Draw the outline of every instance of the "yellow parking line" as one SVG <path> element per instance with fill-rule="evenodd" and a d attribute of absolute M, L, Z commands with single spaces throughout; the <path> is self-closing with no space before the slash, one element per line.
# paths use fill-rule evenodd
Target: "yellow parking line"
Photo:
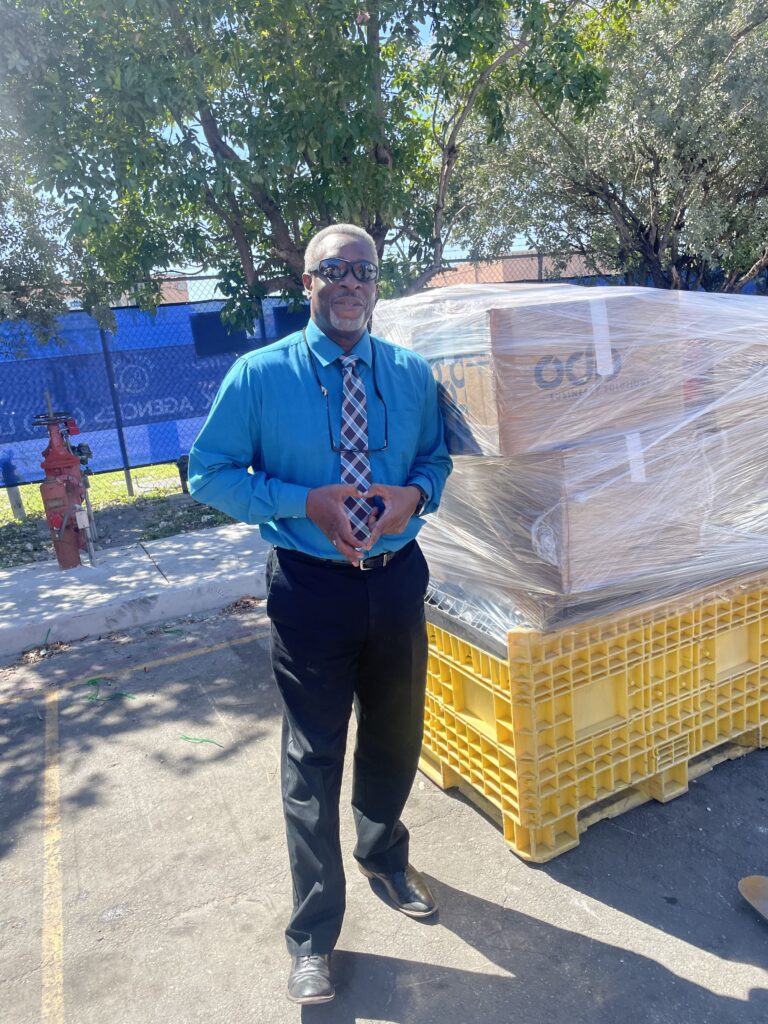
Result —
<path fill-rule="evenodd" d="M 46 691 L 45 706 L 45 758 L 43 782 L 43 897 L 42 920 L 42 1024 L 64 1024 L 63 983 L 63 928 L 61 854 L 61 829 L 58 688 Z"/>
<path fill-rule="evenodd" d="M 105 671 L 107 676 L 132 674 L 139 671 L 148 671 L 153 668 L 183 660 L 196 656 L 214 652 L 229 647 L 253 641 L 269 635 L 269 630 L 258 633 L 253 633 L 217 644 L 184 652 L 147 662 L 137 666 L 127 666 L 115 672 Z"/>
<path fill-rule="evenodd" d="M 192 650 L 179 653 L 136 665 L 124 665 L 112 670 L 105 668 L 104 675 L 111 678 L 129 675 L 194 657 L 203 655 L 234 646 L 264 638 L 269 635 L 268 629 L 263 631 L 234 638 L 221 643 L 204 647 L 196 647 Z M 39 694 L 48 692 L 47 686 L 28 690 L 22 693 L 0 696 L 0 705 L 17 701 L 23 701 L 31 698 Z M 59 683 L 52 684 L 59 690 L 67 690 L 87 682 L 93 676 L 89 675 Z"/>
<path fill-rule="evenodd" d="M 41 692 L 45 693 L 45 730 L 43 784 L 43 893 L 41 955 L 42 1009 L 41 1024 L 64 1024 L 63 945 L 63 894 L 61 856 L 61 791 L 59 745 L 59 695 L 61 691 L 87 681 L 82 679 L 1 699 L 0 703 L 27 699 Z M 113 676 L 129 675 L 256 640 L 269 634 L 265 630 L 202 648 L 181 652 L 137 665 L 125 666 L 108 675 Z"/>

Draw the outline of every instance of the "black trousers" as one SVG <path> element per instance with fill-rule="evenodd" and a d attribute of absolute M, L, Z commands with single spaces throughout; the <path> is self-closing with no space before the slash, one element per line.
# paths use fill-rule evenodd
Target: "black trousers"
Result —
<path fill-rule="evenodd" d="M 349 717 L 354 705 L 358 725 L 354 764 L 352 805 L 357 834 L 354 857 L 372 870 L 389 873 L 406 868 L 409 834 L 399 819 L 415 777 L 422 739 L 427 649 L 424 603 L 429 568 L 415 541 L 386 566 L 369 571 L 324 565 L 283 549 L 272 550 L 267 563 L 267 611 L 272 623 L 272 664 L 284 706 L 281 767 L 283 802 L 293 890 L 293 913 L 285 935 L 290 954 L 330 953 L 339 937 L 345 906 L 345 882 L 339 838 L 339 802 Z"/>

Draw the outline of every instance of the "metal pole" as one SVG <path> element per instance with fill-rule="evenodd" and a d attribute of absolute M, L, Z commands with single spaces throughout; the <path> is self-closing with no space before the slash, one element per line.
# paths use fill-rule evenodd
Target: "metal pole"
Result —
<path fill-rule="evenodd" d="M 19 477 L 12 459 L 12 452 L 6 452 L 4 457 L 0 458 L 0 485 L 5 485 L 6 491 L 14 517 L 18 520 L 26 520 L 26 514 L 19 486 Z"/>
<path fill-rule="evenodd" d="M 268 341 L 267 336 L 265 319 L 263 309 L 263 303 L 260 301 L 258 309 L 258 319 L 261 330 L 261 340 L 262 346 L 267 344 Z"/>
<path fill-rule="evenodd" d="M 95 517 L 89 495 L 89 484 L 88 477 L 85 466 L 81 471 L 81 476 L 83 481 L 86 509 L 88 513 L 90 534 L 93 540 L 99 539 Z"/>
<path fill-rule="evenodd" d="M 91 536 L 91 532 L 90 519 L 89 521 L 89 526 L 85 528 L 84 532 L 85 536 L 88 554 L 91 565 L 96 565 L 95 550 L 93 540 Z"/>
<path fill-rule="evenodd" d="M 101 341 L 110 393 L 114 411 L 116 428 L 123 464 L 128 495 L 134 497 L 133 485 L 130 473 L 130 468 L 124 434 L 122 415 L 117 391 L 113 364 L 111 354 L 104 329 L 100 328 L 99 332 Z"/>
<path fill-rule="evenodd" d="M 6 486 L 6 491 L 14 517 L 18 520 L 22 521 L 26 519 L 26 513 L 23 505 L 23 501 L 18 487 L 14 485 Z"/>

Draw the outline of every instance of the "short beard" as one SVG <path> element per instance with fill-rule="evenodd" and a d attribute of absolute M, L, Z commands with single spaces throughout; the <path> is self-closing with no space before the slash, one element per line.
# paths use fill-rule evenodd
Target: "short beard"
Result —
<path fill-rule="evenodd" d="M 340 317 L 332 308 L 329 311 L 329 319 L 331 324 L 335 330 L 345 333 L 352 333 L 363 330 L 366 326 L 370 317 L 370 311 L 366 310 L 361 311 L 360 315 L 353 320 L 349 318 Z"/>

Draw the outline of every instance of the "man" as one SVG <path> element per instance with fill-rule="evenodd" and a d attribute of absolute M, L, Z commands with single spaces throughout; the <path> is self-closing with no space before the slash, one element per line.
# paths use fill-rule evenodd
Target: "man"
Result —
<path fill-rule="evenodd" d="M 434 896 L 408 861 L 408 831 L 399 819 L 414 779 L 421 745 L 427 645 L 423 603 L 429 572 L 415 539 L 425 514 L 436 510 L 451 463 L 445 445 L 433 376 L 421 356 L 368 335 L 367 326 L 377 297 L 379 260 L 372 239 L 360 228 L 342 223 L 319 232 L 307 245 L 303 283 L 311 301 L 308 328 L 238 360 L 228 373 L 190 455 L 189 480 L 193 496 L 245 522 L 258 524 L 272 547 L 267 564 L 267 611 L 272 623 L 272 664 L 283 702 L 282 792 L 295 904 L 285 937 L 292 960 L 287 996 L 297 1003 L 322 1003 L 334 998 L 329 959 L 340 932 L 345 906 L 345 882 L 339 839 L 339 798 L 349 716 L 354 704 L 358 724 L 352 802 L 358 840 L 353 854 L 366 877 L 378 880 L 397 909 L 416 918 L 436 911 Z"/>

